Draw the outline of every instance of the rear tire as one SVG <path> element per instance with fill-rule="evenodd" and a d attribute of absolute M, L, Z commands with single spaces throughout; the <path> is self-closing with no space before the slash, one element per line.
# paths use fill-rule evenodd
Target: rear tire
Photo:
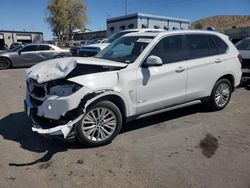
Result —
<path fill-rule="evenodd" d="M 224 109 L 228 104 L 230 100 L 232 91 L 232 86 L 229 80 L 227 79 L 221 79 L 217 81 L 214 86 L 208 102 L 206 103 L 209 108 L 214 111 L 216 111 Z"/>
<path fill-rule="evenodd" d="M 78 122 L 75 128 L 75 132 L 77 137 L 80 142 L 86 146 L 91 147 L 93 147 L 105 145 L 112 142 L 112 141 L 119 133 L 121 129 L 122 125 L 122 117 L 121 113 L 119 109 L 114 103 L 107 101 L 102 101 L 97 103 L 92 106 L 86 111 L 85 115 L 80 122 Z"/>
<path fill-rule="evenodd" d="M 7 69 L 9 69 L 11 66 L 11 62 L 6 58 L 0 58 L 0 70 Z"/>

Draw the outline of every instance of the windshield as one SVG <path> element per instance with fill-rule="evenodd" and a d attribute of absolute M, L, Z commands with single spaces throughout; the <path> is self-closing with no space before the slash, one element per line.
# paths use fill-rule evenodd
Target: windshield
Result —
<path fill-rule="evenodd" d="M 153 38 L 154 37 L 141 37 L 138 36 L 134 37 L 122 37 L 118 39 L 112 43 L 102 51 L 97 54 L 96 57 L 97 58 L 105 59 L 109 60 L 116 61 L 128 64 L 131 63 L 133 63 L 137 58 L 143 51 L 146 48 Z"/>
<path fill-rule="evenodd" d="M 8 51 L 10 52 L 15 52 L 22 48 L 23 46 L 24 45 L 19 45 L 15 47 L 12 49 Z"/>
<path fill-rule="evenodd" d="M 121 32 L 114 34 L 108 38 L 107 42 L 110 43 L 111 43 L 118 38 L 119 38 L 124 35 L 130 33 L 135 32 L 137 31 L 123 31 L 125 32 Z"/>
<path fill-rule="evenodd" d="M 250 50 L 250 39 L 246 39 L 244 40 L 243 40 L 237 43 L 236 46 L 238 50 Z"/>

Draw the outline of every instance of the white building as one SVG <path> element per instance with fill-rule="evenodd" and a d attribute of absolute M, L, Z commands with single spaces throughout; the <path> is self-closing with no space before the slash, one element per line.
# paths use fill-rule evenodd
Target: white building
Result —
<path fill-rule="evenodd" d="M 43 41 L 43 33 L 41 32 L 34 32 L 18 31 L 14 31 L 0 30 L 0 50 L 4 48 L 5 44 L 6 45 L 9 47 L 10 47 L 12 43 L 18 43 L 16 42 L 23 43 L 39 43 Z"/>
<path fill-rule="evenodd" d="M 123 30 L 139 28 L 151 28 L 171 30 L 184 29 L 188 29 L 190 24 L 190 22 L 188 19 L 160 16 L 148 14 L 140 13 L 134 13 L 136 14 L 132 14 L 124 16 L 107 19 L 107 35 L 109 36 L 114 33 L 116 33 Z"/>

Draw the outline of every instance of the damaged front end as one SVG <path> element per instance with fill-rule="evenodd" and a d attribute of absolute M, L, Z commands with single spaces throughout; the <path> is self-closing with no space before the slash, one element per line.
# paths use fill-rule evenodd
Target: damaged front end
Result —
<path fill-rule="evenodd" d="M 91 84 L 96 83 L 93 79 L 97 78 L 94 73 L 99 73 L 98 79 L 100 79 L 100 73 L 113 71 L 122 68 L 121 64 L 115 65 L 109 62 L 97 62 L 100 60 L 86 59 L 80 59 L 80 60 L 72 58 L 62 58 L 43 62 L 36 65 L 27 70 L 26 75 L 26 84 L 27 88 L 24 102 L 26 113 L 33 122 L 33 126 L 32 130 L 40 134 L 61 137 L 65 139 L 69 139 L 74 138 L 73 126 L 83 118 L 86 107 L 86 103 L 92 100 L 98 92 L 94 87 L 91 90 Z M 107 75 L 113 77 L 110 73 Z M 111 79 L 109 80 L 117 80 L 116 79 Z"/>
<path fill-rule="evenodd" d="M 60 80 L 59 83 L 65 83 L 65 85 L 61 85 L 51 86 L 51 83 L 39 84 L 30 77 L 27 81 L 27 89 L 25 99 L 25 110 L 27 114 L 33 122 L 33 126 L 32 130 L 41 134 L 45 134 L 55 136 L 61 136 L 65 139 L 71 136 L 70 134 L 74 125 L 83 117 L 84 111 L 84 96 L 86 96 L 92 92 L 91 90 L 85 87 L 72 83 L 69 84 L 69 82 L 64 80 Z"/>

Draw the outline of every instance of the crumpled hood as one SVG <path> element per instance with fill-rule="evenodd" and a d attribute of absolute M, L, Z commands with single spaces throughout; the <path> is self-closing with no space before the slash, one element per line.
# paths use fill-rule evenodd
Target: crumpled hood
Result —
<path fill-rule="evenodd" d="M 113 90 L 119 78 L 118 75 L 117 71 L 111 71 L 107 72 L 103 72 L 90 74 L 78 76 L 78 77 L 71 78 L 68 80 L 77 83 L 86 87 L 92 90 L 113 89 L 111 90 Z"/>
<path fill-rule="evenodd" d="M 26 70 L 26 78 L 31 78 L 35 80 L 39 83 L 43 83 L 52 80 L 63 78 L 69 74 L 76 66 L 77 64 L 76 60 L 72 59 L 64 58 L 60 58 L 58 59 L 54 59 L 42 62 L 43 63 L 39 63 Z"/>
<path fill-rule="evenodd" d="M 53 80 L 64 78 L 74 69 L 76 68 L 77 64 L 96 65 L 112 67 L 122 67 L 120 68 L 127 66 L 127 64 L 111 61 L 102 59 L 92 58 L 73 57 L 69 57 L 67 58 L 62 58 L 54 59 L 46 61 L 39 63 L 28 69 L 27 68 L 26 74 L 26 78 L 31 78 L 37 81 L 39 84 Z"/>

